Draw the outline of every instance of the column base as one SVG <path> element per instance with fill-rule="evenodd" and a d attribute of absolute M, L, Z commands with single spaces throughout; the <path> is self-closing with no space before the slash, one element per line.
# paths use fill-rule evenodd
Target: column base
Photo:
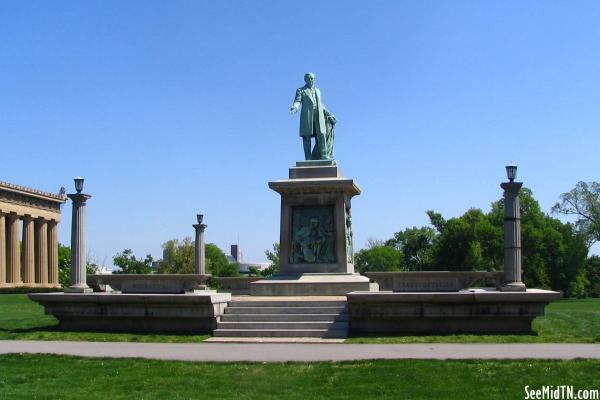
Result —
<path fill-rule="evenodd" d="M 86 285 L 83 286 L 71 286 L 67 287 L 64 289 L 64 293 L 92 293 L 93 291 L 94 290 Z"/>
<path fill-rule="evenodd" d="M 507 292 L 524 292 L 527 290 L 525 285 L 521 282 L 512 282 L 504 285 L 500 287 L 500 291 Z"/>

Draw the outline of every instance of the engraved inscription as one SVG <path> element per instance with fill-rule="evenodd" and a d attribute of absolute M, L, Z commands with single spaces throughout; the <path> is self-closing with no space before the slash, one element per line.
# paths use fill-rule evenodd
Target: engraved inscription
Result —
<path fill-rule="evenodd" d="M 456 278 L 410 278 L 404 277 L 402 278 L 397 278 L 393 280 L 393 291 L 398 292 L 435 292 L 440 291 L 445 292 L 456 291 L 460 291 L 460 281 Z"/>

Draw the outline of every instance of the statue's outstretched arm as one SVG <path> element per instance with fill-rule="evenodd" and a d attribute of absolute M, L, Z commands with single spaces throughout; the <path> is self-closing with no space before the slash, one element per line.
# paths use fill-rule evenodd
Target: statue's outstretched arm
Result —
<path fill-rule="evenodd" d="M 302 94 L 300 89 L 299 88 L 296 92 L 296 95 L 293 103 L 290 109 L 290 113 L 294 113 L 297 112 L 298 108 L 301 106 Z"/>

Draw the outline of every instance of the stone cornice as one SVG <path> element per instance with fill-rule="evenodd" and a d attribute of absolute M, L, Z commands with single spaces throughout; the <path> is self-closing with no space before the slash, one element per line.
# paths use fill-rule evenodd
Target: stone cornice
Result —
<path fill-rule="evenodd" d="M 342 178 L 317 178 L 313 179 L 288 179 L 269 182 L 269 188 L 281 194 L 306 193 L 323 193 L 327 192 L 334 193 L 344 193 L 351 196 L 359 195 L 361 191 L 360 189 L 352 179 Z"/>
<path fill-rule="evenodd" d="M 66 202 L 66 196 L 49 193 L 4 182 L 0 182 L 0 210 L 5 213 L 8 212 L 14 212 L 20 215 L 33 214 L 43 216 L 52 215 L 54 219 L 56 215 L 60 215 L 60 208 L 62 204 Z"/>
<path fill-rule="evenodd" d="M 65 202 L 67 198 L 65 195 L 55 194 L 14 184 L 6 182 L 0 181 L 0 191 L 7 191 L 23 195 L 30 196 L 50 201 L 53 201 L 61 204 Z"/>

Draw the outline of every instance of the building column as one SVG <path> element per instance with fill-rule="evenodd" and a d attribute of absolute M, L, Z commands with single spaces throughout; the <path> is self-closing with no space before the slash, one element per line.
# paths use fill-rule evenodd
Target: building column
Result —
<path fill-rule="evenodd" d="M 0 287 L 5 286 L 6 282 L 6 231 L 5 214 L 0 211 Z"/>
<path fill-rule="evenodd" d="M 7 214 L 7 237 L 8 243 L 6 255 L 7 261 L 7 282 L 13 286 L 22 284 L 21 277 L 21 267 L 20 262 L 21 260 L 20 249 L 19 226 L 20 220 L 18 215 L 14 213 Z"/>
<path fill-rule="evenodd" d="M 523 182 L 506 182 L 501 184 L 502 189 L 504 189 L 504 211 L 505 215 L 504 222 L 504 278 L 505 282 L 501 289 L 503 291 L 515 291 L 519 292 L 526 291 L 526 287 L 522 281 L 521 248 L 520 204 L 518 195 Z"/>
<path fill-rule="evenodd" d="M 22 279 L 25 286 L 34 286 L 35 282 L 35 256 L 34 241 L 35 243 L 34 219 L 29 215 L 23 216 L 22 246 L 22 263 L 21 267 L 22 271 Z"/>
<path fill-rule="evenodd" d="M 60 287 L 58 276 L 58 227 L 58 222 L 53 220 L 48 222 L 48 282 L 51 286 L 56 287 Z"/>
<path fill-rule="evenodd" d="M 204 232 L 207 225 L 200 223 L 192 225 L 195 229 L 195 273 L 203 275 L 206 274 L 205 263 L 205 245 Z"/>
<path fill-rule="evenodd" d="M 86 266 L 86 230 L 85 221 L 86 201 L 92 196 L 78 192 L 75 194 L 69 194 L 68 197 L 73 201 L 72 218 L 71 243 L 71 269 L 70 286 L 65 288 L 65 292 L 76 293 L 87 293 L 93 290 L 87 285 Z"/>
<path fill-rule="evenodd" d="M 48 282 L 48 244 L 47 240 L 48 236 L 47 229 L 47 220 L 40 218 L 35 221 L 35 281 L 40 286 L 47 286 Z"/>

